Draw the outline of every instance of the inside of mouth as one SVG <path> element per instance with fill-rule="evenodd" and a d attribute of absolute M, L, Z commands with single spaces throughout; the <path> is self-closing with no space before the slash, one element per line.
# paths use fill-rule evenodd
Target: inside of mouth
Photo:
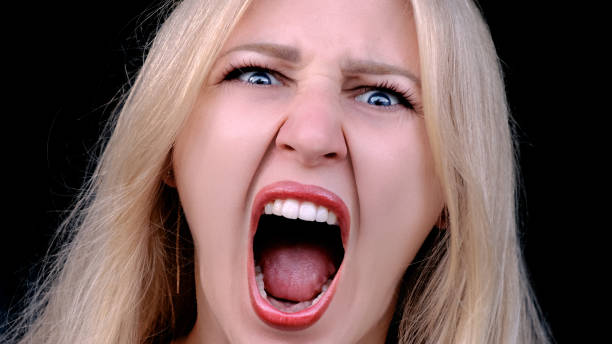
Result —
<path fill-rule="evenodd" d="M 255 261 L 256 280 L 260 294 L 274 307 L 284 312 L 291 313 L 300 311 L 311 306 L 317 302 L 328 288 L 342 262 L 344 251 L 341 238 L 340 228 L 336 225 L 312 221 L 294 220 L 280 216 L 270 215 L 261 215 L 253 244 L 253 250 Z"/>

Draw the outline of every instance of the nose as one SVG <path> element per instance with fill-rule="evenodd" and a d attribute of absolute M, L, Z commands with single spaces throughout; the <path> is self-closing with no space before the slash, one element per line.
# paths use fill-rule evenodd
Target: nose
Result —
<path fill-rule="evenodd" d="M 321 90 L 297 94 L 288 108 L 287 116 L 278 133 L 276 140 L 276 147 L 285 153 L 294 157 L 302 164 L 309 167 L 344 160 L 347 155 L 347 146 L 342 127 L 342 110 L 338 100 L 334 98 L 332 93 Z"/>

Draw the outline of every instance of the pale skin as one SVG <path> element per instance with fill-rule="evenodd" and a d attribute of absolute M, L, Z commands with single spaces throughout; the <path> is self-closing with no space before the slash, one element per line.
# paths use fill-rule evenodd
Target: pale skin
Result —
<path fill-rule="evenodd" d="M 343 0 L 329 1 L 255 0 L 226 42 L 201 93 L 186 126 L 177 139 L 173 154 L 174 179 L 193 238 L 196 251 L 196 280 L 198 317 L 194 329 L 182 341 L 186 343 L 384 343 L 396 302 L 395 292 L 406 269 L 444 209 L 440 186 L 435 173 L 420 103 L 420 69 L 415 27 L 412 13 L 406 1 L 388 0 L 365 1 Z M 265 186 L 283 179 L 320 186 L 340 196 L 349 209 L 351 228 L 343 262 L 343 272 L 331 303 L 320 319 L 306 329 L 286 331 L 274 328 L 262 321 L 252 309 L 247 282 L 247 253 L 251 249 L 248 238 L 250 216 L 254 195 Z M 240 71 L 225 75 L 234 67 L 243 67 Z M 401 94 L 408 94 L 408 101 L 401 101 Z"/>

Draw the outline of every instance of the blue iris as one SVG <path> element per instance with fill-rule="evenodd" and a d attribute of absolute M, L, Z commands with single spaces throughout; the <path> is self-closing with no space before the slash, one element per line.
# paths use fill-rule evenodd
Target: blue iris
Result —
<path fill-rule="evenodd" d="M 277 85 L 281 83 L 272 75 L 268 72 L 262 71 L 249 71 L 243 73 L 238 77 L 241 81 L 252 84 L 257 85 Z"/>
<path fill-rule="evenodd" d="M 362 102 L 365 102 L 371 105 L 378 106 L 386 107 L 398 104 L 400 103 L 398 97 L 389 93 L 378 90 L 371 90 L 359 95 L 355 99 Z"/>

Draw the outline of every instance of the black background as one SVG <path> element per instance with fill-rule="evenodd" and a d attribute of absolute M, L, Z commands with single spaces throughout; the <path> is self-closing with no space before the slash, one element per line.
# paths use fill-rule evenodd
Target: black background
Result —
<path fill-rule="evenodd" d="M 4 111 L 4 170 L 9 173 L 5 178 L 5 217 L 7 225 L 4 229 L 2 269 L 0 288 L 0 312 L 16 305 L 27 286 L 27 279 L 36 273 L 35 265 L 43 258 L 52 232 L 70 205 L 86 174 L 93 147 L 104 123 L 116 104 L 113 100 L 141 64 L 145 54 L 145 44 L 157 22 L 154 16 L 155 3 L 141 0 L 113 1 L 71 1 L 28 4 L 5 14 L 10 23 L 4 42 L 5 72 Z M 544 314 L 558 343 L 574 342 L 578 335 L 584 340 L 592 335 L 578 326 L 589 313 L 577 311 L 587 301 L 577 293 L 584 283 L 582 266 L 585 262 L 582 243 L 586 225 L 588 199 L 581 198 L 581 168 L 585 153 L 578 148 L 585 139 L 578 128 L 580 108 L 576 99 L 575 61 L 572 54 L 580 45 L 558 9 L 513 1 L 480 1 L 503 65 L 510 107 L 518 126 L 522 180 L 521 215 L 521 236 L 530 277 Z"/>

